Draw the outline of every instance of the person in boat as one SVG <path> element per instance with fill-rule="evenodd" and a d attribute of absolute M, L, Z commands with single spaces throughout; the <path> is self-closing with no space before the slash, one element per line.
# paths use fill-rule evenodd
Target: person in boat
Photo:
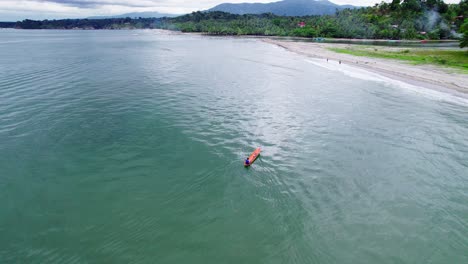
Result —
<path fill-rule="evenodd" d="M 248 165 L 250 164 L 249 158 L 248 157 L 245 161 L 245 164 Z"/>

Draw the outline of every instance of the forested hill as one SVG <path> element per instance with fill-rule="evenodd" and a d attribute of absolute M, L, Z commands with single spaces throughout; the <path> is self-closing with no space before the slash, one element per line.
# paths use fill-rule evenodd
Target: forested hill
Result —
<path fill-rule="evenodd" d="M 160 28 L 190 32 L 201 32 L 220 35 L 250 35 L 320 37 L 350 38 L 389 39 L 445 39 L 462 38 L 462 33 L 468 31 L 468 0 L 463 0 L 458 4 L 446 4 L 441 0 L 395 0 L 391 3 L 382 3 L 374 6 L 357 9 L 346 9 L 338 11 L 331 15 L 295 17 L 278 16 L 273 14 L 247 15 L 239 15 L 221 12 L 198 12 L 173 18 L 145 18 L 133 19 L 129 18 L 48 20 L 40 21 L 26 20 L 15 23 L 14 27 L 24 29 L 117 29 Z M 13 27 L 9 23 L 7 27 Z M 466 40 L 468 34 L 464 34 Z"/>
<path fill-rule="evenodd" d="M 348 8 L 355 8 L 354 6 L 348 5 L 343 5 L 343 6 L 335 4 L 327 0 L 283 0 L 281 1 L 266 3 L 245 3 L 233 4 L 229 3 L 221 4 L 208 10 L 211 11 L 220 11 L 235 14 L 254 14 L 271 13 L 276 15 L 289 16 L 323 15 L 330 14 L 334 14 L 336 10 L 340 10 Z"/>
<path fill-rule="evenodd" d="M 460 30 L 464 21 L 468 21 L 468 0 L 464 0 L 457 4 L 446 4 L 441 0 L 395 0 L 391 3 L 382 3 L 374 6 L 357 9 L 348 9 L 337 11 L 332 15 L 297 17 L 287 17 L 270 14 L 254 15 L 236 15 L 219 12 L 202 13 L 198 12 L 170 19 L 162 24 L 169 28 L 175 28 L 185 32 L 204 32 L 212 34 L 229 35 L 267 35 L 313 37 L 358 38 L 381 39 L 438 39 L 461 38 Z"/>

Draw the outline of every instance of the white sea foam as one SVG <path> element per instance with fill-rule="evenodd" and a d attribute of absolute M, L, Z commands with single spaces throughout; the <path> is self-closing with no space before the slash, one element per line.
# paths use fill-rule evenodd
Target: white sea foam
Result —
<path fill-rule="evenodd" d="M 324 64 L 323 60 L 308 58 L 306 61 L 315 65 L 331 70 L 341 72 L 347 76 L 358 79 L 382 83 L 384 85 L 389 87 L 402 88 L 413 93 L 416 93 L 431 99 L 450 102 L 459 104 L 468 105 L 468 96 L 465 95 L 456 91 L 449 90 L 443 91 L 432 89 L 426 87 L 413 85 L 400 80 L 392 79 L 383 75 L 360 68 L 344 64 L 339 64 L 339 62 L 334 61 L 330 61 Z"/>

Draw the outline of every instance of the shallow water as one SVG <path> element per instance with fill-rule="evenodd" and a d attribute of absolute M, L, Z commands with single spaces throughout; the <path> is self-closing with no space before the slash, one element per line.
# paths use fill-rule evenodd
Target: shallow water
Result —
<path fill-rule="evenodd" d="M 452 96 L 408 87 L 384 78 L 372 77 L 342 66 L 314 61 L 253 39 L 166 35 L 149 31 L 0 31 L 0 222 L 0 263 L 468 263 L 468 104 Z M 242 166 L 243 159 L 258 146 L 263 148 L 262 154 L 249 170 Z"/>

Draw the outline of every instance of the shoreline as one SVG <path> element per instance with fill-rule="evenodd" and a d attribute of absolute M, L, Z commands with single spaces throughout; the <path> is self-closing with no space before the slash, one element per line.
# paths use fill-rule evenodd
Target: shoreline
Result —
<path fill-rule="evenodd" d="M 308 42 L 295 42 L 266 38 L 262 38 L 261 41 L 283 48 L 291 52 L 311 58 L 326 60 L 331 63 L 343 64 L 367 70 L 368 71 L 374 73 L 409 84 L 443 92 L 448 92 L 463 97 L 468 98 L 468 75 L 455 72 L 453 69 L 440 67 L 433 65 L 412 65 L 403 61 L 350 55 L 349 54 L 337 53 L 327 48 L 345 48 L 353 44 L 324 43 Z"/>
<path fill-rule="evenodd" d="M 310 58 L 321 60 L 339 65 L 340 60 L 342 64 L 354 67 L 395 80 L 412 85 L 450 94 L 468 99 L 468 74 L 457 73 L 455 69 L 430 64 L 418 65 L 413 65 L 407 62 L 400 60 L 376 58 L 372 57 L 358 56 L 331 51 L 329 48 L 347 48 L 361 44 L 338 43 L 310 42 L 295 41 L 288 38 L 282 39 L 278 37 L 264 36 L 225 36 L 213 35 L 216 37 L 234 37 L 256 39 L 265 43 L 272 44 L 294 53 Z M 147 30 L 166 35 L 182 35 L 213 36 L 208 34 L 197 32 L 183 32 L 164 29 L 117 29 L 120 30 Z M 354 41 L 387 41 L 389 40 L 363 40 L 359 39 Z M 390 49 L 395 47 L 385 46 L 378 46 L 379 49 L 386 48 Z M 64 29 L 67 30 L 79 30 L 77 29 Z M 108 29 L 101 29 L 106 30 L 115 31 Z M 347 41 L 348 39 L 342 39 Z"/>

